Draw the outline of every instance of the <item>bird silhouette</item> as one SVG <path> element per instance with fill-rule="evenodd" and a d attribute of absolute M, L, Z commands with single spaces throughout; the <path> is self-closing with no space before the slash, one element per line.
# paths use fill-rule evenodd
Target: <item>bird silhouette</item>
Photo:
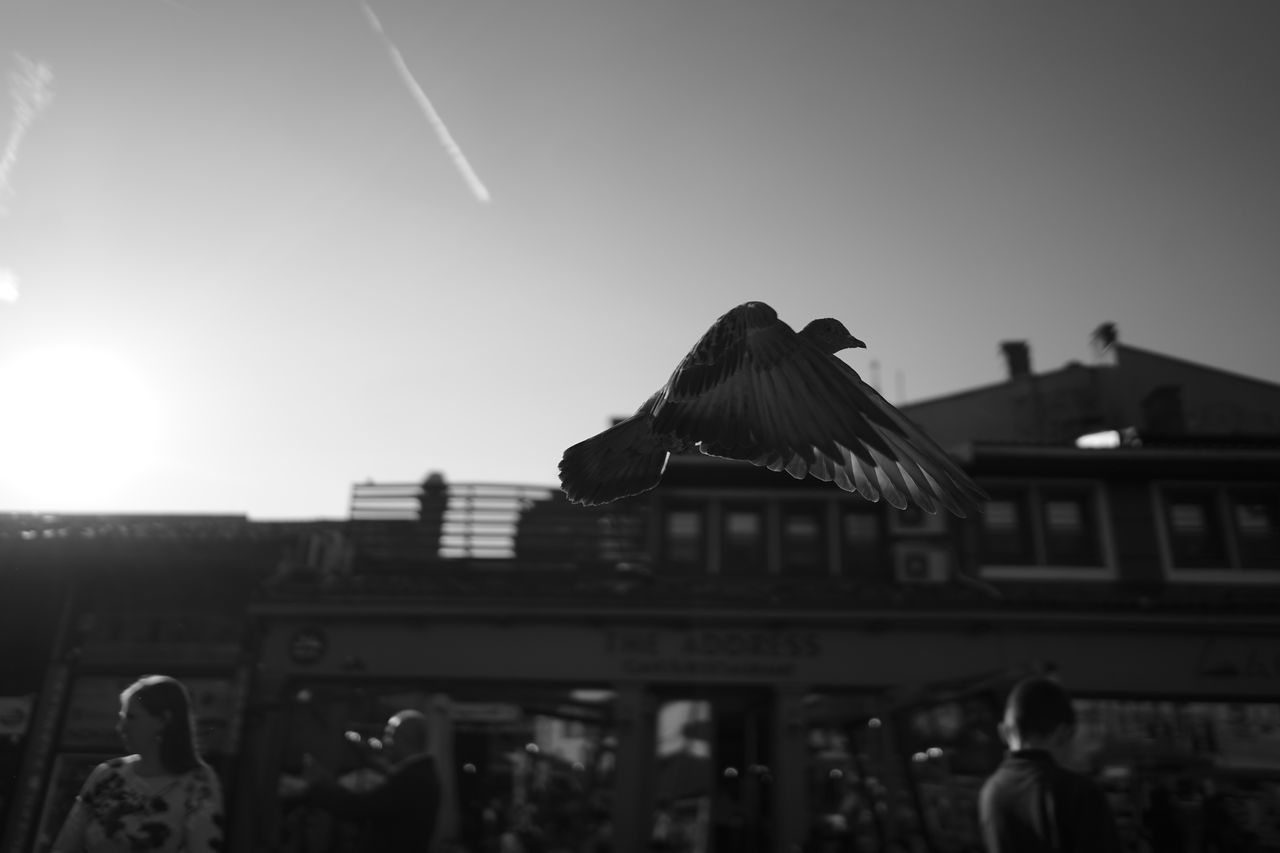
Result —
<path fill-rule="evenodd" d="M 797 333 L 764 302 L 746 302 L 721 316 L 678 364 L 668 381 L 629 417 L 566 450 L 558 468 L 563 491 L 572 502 L 596 506 L 642 493 L 658 486 L 670 454 L 699 450 L 702 454 L 745 461 L 801 479 L 810 475 L 874 502 L 882 498 L 900 510 L 912 504 L 932 514 L 942 507 L 963 518 L 989 497 L 924 430 L 890 404 L 834 353 L 864 346 L 840 321 L 830 318 L 815 319 Z"/>

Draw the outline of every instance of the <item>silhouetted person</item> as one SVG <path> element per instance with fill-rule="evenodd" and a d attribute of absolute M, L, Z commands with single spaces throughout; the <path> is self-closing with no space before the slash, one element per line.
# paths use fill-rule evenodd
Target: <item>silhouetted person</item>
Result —
<path fill-rule="evenodd" d="M 423 481 L 419 495 L 419 540 L 432 558 L 438 556 L 443 532 L 445 516 L 448 506 L 448 488 L 442 473 L 433 471 Z"/>
<path fill-rule="evenodd" d="M 1067 746 L 1075 733 L 1076 718 L 1069 696 L 1058 683 L 1044 677 L 1032 677 L 1019 682 L 1010 693 L 999 730 L 1009 749 L 1004 761 L 982 787 L 979 804 L 982 833 L 988 853 L 1118 853 L 1123 849 L 1113 815 L 1101 790 L 1090 779 L 1060 766 L 1052 753 Z"/>
<path fill-rule="evenodd" d="M 351 791 L 337 784 L 332 773 L 307 756 L 304 776 L 310 784 L 304 799 L 325 809 L 338 817 L 363 822 L 363 830 L 359 850 L 363 853 L 428 853 L 435 828 L 441 797 L 441 787 L 434 760 L 427 752 L 429 729 L 425 716 L 416 710 L 405 710 L 393 715 L 387 723 L 383 739 L 383 751 L 390 765 L 384 782 L 368 791 Z"/>

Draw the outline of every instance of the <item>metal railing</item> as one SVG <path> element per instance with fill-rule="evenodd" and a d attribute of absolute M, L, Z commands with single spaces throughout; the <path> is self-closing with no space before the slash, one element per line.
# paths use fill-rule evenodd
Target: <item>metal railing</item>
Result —
<path fill-rule="evenodd" d="M 422 484 L 355 484 L 350 508 L 351 534 L 359 549 L 374 556 L 455 559 L 519 560 L 534 563 L 581 564 L 585 562 L 617 562 L 635 558 L 645 549 L 647 516 L 634 506 L 621 509 L 587 508 L 570 504 L 559 490 L 553 487 L 494 483 L 445 483 L 428 481 Z"/>

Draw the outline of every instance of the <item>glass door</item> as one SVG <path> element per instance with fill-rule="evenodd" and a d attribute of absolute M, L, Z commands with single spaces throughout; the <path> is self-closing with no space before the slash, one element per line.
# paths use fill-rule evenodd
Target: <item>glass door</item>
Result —
<path fill-rule="evenodd" d="M 773 698 L 769 690 L 755 689 L 684 689 L 656 690 L 654 797 L 651 849 L 673 853 L 767 853 L 771 850 L 773 822 L 773 747 L 774 725 Z"/>

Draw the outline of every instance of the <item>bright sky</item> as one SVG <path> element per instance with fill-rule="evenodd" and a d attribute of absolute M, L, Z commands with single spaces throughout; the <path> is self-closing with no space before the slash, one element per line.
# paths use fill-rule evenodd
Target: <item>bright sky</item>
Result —
<path fill-rule="evenodd" d="M 1088 334 L 1109 319 L 1128 343 L 1279 381 L 1280 238 L 1280 4 L 1257 2 L 935 3 L 889 0 L 371 0 L 373 9 L 491 200 L 481 201 L 357 0 L 7 0 L 0 11 L 0 66 L 8 75 L 43 63 L 54 95 L 34 117 L 6 90 L 0 126 L 17 151 L 0 176 L 0 511 L 245 512 L 256 518 L 343 517 L 354 481 L 416 482 L 434 468 L 452 480 L 554 484 L 560 451 L 641 404 L 717 315 L 750 298 L 768 301 L 796 328 L 816 316 L 839 316 L 869 345 L 849 362 L 901 403 L 1002 380 L 1001 339 L 1029 339 L 1037 370 L 1088 359 Z"/>

